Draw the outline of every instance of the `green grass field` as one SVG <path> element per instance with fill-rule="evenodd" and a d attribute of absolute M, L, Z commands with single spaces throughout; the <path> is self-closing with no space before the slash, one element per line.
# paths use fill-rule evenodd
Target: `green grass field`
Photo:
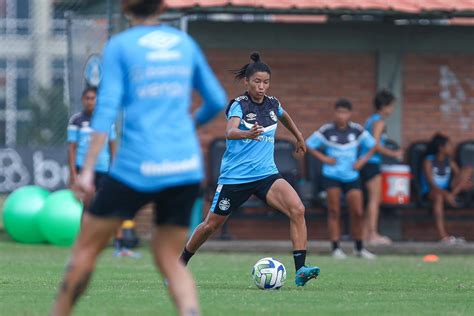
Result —
<path fill-rule="evenodd" d="M 308 262 L 321 265 L 322 274 L 319 280 L 310 282 L 305 288 L 296 288 L 293 282 L 294 275 L 292 259 L 289 255 L 269 254 L 221 254 L 203 253 L 192 259 L 191 268 L 197 280 L 203 315 L 404 315 L 474 315 L 474 257 L 445 256 L 437 263 L 423 263 L 420 257 L 383 257 L 372 263 L 352 258 L 344 262 L 337 262 L 328 257 L 309 256 Z M 107 250 L 101 258 L 90 288 L 80 301 L 74 315 L 172 315 L 174 311 L 160 277 L 152 265 L 147 249 L 142 247 L 143 259 L 113 258 L 111 250 Z M 4 239 L 0 243 L 0 315 L 47 315 L 68 256 L 68 250 L 45 245 L 35 246 L 17 244 Z M 262 256 L 272 255 L 282 260 L 289 272 L 286 285 L 280 291 L 263 291 L 256 288 L 251 282 L 249 274 L 254 263 Z"/>

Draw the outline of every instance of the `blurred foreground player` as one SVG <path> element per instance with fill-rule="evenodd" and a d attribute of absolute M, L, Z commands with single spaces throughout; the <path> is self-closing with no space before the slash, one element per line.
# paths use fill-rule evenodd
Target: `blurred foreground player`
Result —
<path fill-rule="evenodd" d="M 89 211 L 84 216 L 84 223 L 72 252 L 71 258 L 53 308 L 52 315 L 69 315 L 75 302 L 86 289 L 94 269 L 97 257 L 124 220 L 133 218 L 135 214 L 144 204 L 153 203 L 155 207 L 154 229 L 151 246 L 155 261 L 163 276 L 169 280 L 169 291 L 180 315 L 199 315 L 199 307 L 195 285 L 191 274 L 179 259 L 187 234 L 191 210 L 199 192 L 199 185 L 203 177 L 203 167 L 199 141 L 195 131 L 196 125 L 205 124 L 225 107 L 226 96 L 195 41 L 185 33 L 170 27 L 159 24 L 158 18 L 163 8 L 162 0 L 130 0 L 122 2 L 122 8 L 131 21 L 132 28 L 113 37 L 106 45 L 103 56 L 103 78 L 99 91 L 97 108 L 92 121 L 93 134 L 88 155 L 74 188 L 77 197 L 86 202 L 94 195 L 94 167 L 96 159 L 120 110 L 125 111 L 122 140 L 112 167 L 94 198 Z M 189 113 L 193 88 L 199 92 L 204 102 L 192 117 Z"/>

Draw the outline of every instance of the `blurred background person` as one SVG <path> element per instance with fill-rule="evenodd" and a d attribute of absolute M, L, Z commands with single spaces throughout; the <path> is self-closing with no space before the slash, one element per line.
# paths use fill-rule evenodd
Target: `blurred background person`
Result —
<path fill-rule="evenodd" d="M 390 238 L 379 234 L 378 229 L 379 213 L 381 201 L 381 191 L 382 187 L 381 172 L 382 156 L 387 156 L 401 160 L 404 153 L 400 150 L 393 150 L 384 146 L 387 139 L 386 126 L 385 119 L 391 115 L 394 109 L 393 101 L 395 99 L 392 93 L 386 90 L 381 90 L 376 95 L 374 99 L 374 104 L 375 112 L 368 119 L 365 124 L 365 129 L 373 136 L 377 143 L 377 151 L 369 160 L 367 164 L 361 169 L 361 179 L 367 190 L 367 210 L 364 233 L 366 242 L 371 245 L 386 244 L 391 244 Z"/>
<path fill-rule="evenodd" d="M 444 220 L 445 214 L 445 203 L 453 207 L 457 207 L 458 205 L 456 198 L 461 192 L 469 190 L 473 188 L 472 177 L 472 168 L 468 167 L 461 170 L 454 160 L 451 158 L 453 153 L 453 147 L 449 137 L 441 133 L 436 133 L 431 140 L 428 146 L 423 162 L 423 172 L 421 178 L 422 192 L 427 198 L 433 202 L 433 212 L 436 226 L 441 242 L 451 244 L 464 243 L 465 239 L 461 237 L 456 237 L 449 234 L 446 229 Z"/>

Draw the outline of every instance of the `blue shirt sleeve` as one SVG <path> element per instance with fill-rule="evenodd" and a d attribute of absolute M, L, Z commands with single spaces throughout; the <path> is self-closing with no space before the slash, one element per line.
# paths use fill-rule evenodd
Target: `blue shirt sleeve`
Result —
<path fill-rule="evenodd" d="M 98 93 L 98 99 L 94 115 L 92 121 L 92 128 L 96 131 L 102 133 L 109 133 L 111 128 L 115 121 L 122 102 L 124 91 L 124 79 L 125 73 L 121 59 L 119 42 L 113 38 L 111 38 L 104 49 L 102 64 L 103 71 L 102 78 Z"/>
<path fill-rule="evenodd" d="M 109 135 L 109 141 L 115 141 L 117 137 L 115 124 L 113 124 L 110 130 Z"/>
<path fill-rule="evenodd" d="M 376 141 L 374 137 L 369 133 L 365 130 L 364 131 L 360 137 L 361 137 L 360 144 L 364 149 L 369 150 L 376 146 Z"/>
<path fill-rule="evenodd" d="M 225 92 L 207 62 L 199 46 L 191 39 L 195 54 L 195 61 L 193 73 L 193 86 L 200 94 L 203 100 L 203 104 L 195 111 L 195 119 L 200 124 L 204 124 L 213 119 L 226 105 L 227 96 Z"/>
<path fill-rule="evenodd" d="M 324 143 L 323 135 L 318 131 L 315 131 L 306 141 L 306 143 L 309 148 L 314 150 L 319 148 L 323 147 Z"/>
<path fill-rule="evenodd" d="M 282 104 L 279 104 L 277 112 L 277 116 L 280 117 L 283 115 L 285 111 L 284 110 L 282 106 L 280 105 Z"/>
<path fill-rule="evenodd" d="M 231 106 L 228 112 L 227 117 L 228 120 L 233 117 L 239 117 L 241 120 L 243 117 L 243 113 L 239 102 L 235 101 Z"/>
<path fill-rule="evenodd" d="M 79 127 L 71 120 L 67 128 L 67 142 L 71 143 L 75 143 L 79 141 Z"/>

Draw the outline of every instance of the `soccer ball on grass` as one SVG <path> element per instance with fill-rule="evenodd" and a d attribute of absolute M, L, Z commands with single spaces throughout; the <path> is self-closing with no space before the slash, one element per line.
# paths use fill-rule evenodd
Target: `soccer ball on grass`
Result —
<path fill-rule="evenodd" d="M 252 279 L 254 280 L 257 287 L 264 290 L 271 289 L 279 289 L 283 286 L 286 279 L 286 270 L 283 264 L 279 261 L 275 259 L 270 257 L 259 259 L 254 266 L 252 272 Z"/>

